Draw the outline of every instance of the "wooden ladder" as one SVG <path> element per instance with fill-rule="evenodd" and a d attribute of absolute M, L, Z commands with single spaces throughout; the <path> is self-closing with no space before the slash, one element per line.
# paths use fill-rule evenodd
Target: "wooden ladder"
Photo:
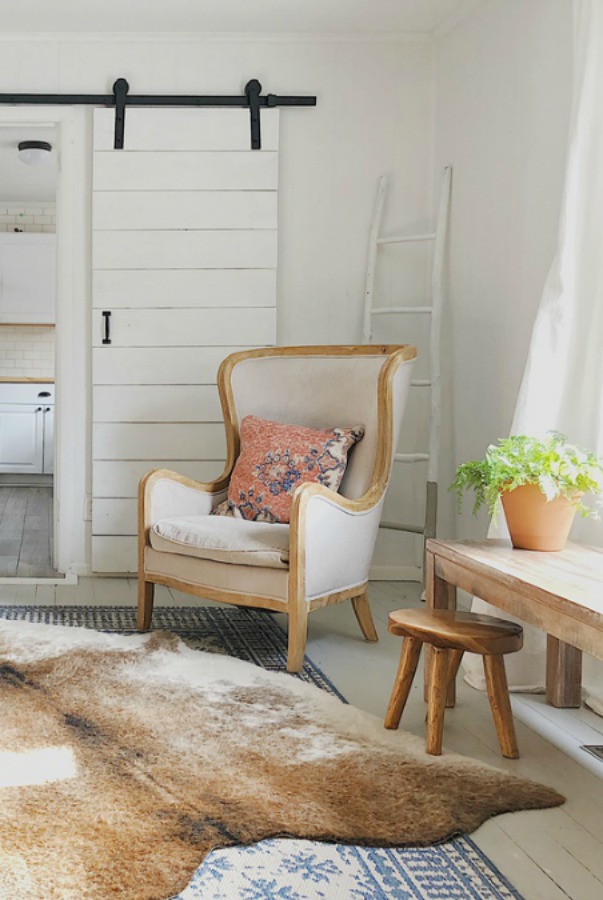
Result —
<path fill-rule="evenodd" d="M 441 414 L 441 326 L 443 299 L 443 269 L 448 226 L 452 169 L 447 166 L 442 173 L 435 231 L 427 233 L 385 237 L 380 235 L 382 217 L 388 183 L 387 175 L 379 179 L 370 232 L 363 319 L 363 342 L 370 343 L 373 338 L 373 317 L 387 315 L 430 315 L 429 344 L 429 379 L 412 379 L 411 386 L 418 389 L 430 389 L 429 439 L 427 452 L 395 453 L 393 462 L 405 464 L 427 461 L 427 472 L 425 518 L 423 525 L 407 524 L 390 521 L 381 521 L 381 528 L 418 534 L 423 536 L 424 542 L 436 534 L 438 491 L 437 481 L 439 462 Z M 379 248 L 383 245 L 413 243 L 434 242 L 433 254 L 430 305 L 418 306 L 374 307 L 374 287 Z"/>

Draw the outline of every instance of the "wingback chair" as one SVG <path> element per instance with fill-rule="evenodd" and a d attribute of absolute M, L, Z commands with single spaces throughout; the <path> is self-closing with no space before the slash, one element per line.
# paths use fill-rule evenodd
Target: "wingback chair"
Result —
<path fill-rule="evenodd" d="M 367 598 L 367 581 L 416 353 L 414 346 L 369 346 L 282 347 L 238 352 L 227 357 L 219 368 L 218 383 L 226 430 L 227 459 L 224 473 L 213 482 L 201 483 L 165 469 L 152 470 L 141 480 L 139 492 L 139 563 L 138 630 L 148 630 L 151 624 L 155 583 L 204 598 L 279 611 L 288 614 L 288 671 L 298 671 L 303 665 L 309 613 L 324 606 L 349 599 L 366 640 L 378 641 Z M 294 492 L 289 524 L 259 523 L 209 514 L 227 495 L 229 481 L 240 450 L 239 424 L 247 414 L 276 422 L 322 429 L 363 424 L 365 436 L 352 448 L 339 493 L 317 483 L 302 484 Z M 195 524 L 196 541 L 165 539 L 166 520 L 180 521 Z"/>

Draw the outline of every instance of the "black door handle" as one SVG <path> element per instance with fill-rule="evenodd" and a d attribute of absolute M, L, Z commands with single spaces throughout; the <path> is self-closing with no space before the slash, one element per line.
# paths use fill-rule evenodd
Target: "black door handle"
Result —
<path fill-rule="evenodd" d="M 104 320 L 104 336 L 102 340 L 102 344 L 106 345 L 111 344 L 110 331 L 110 323 L 111 311 L 102 311 L 102 315 Z"/>

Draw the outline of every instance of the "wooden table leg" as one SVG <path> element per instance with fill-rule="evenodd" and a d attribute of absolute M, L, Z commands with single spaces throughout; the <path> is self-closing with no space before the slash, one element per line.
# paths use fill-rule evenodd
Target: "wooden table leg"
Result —
<path fill-rule="evenodd" d="M 547 702 L 557 708 L 578 708 L 582 705 L 581 686 L 582 664 L 582 652 L 576 648 L 548 634 L 547 643 L 546 690 Z"/>
<path fill-rule="evenodd" d="M 456 609 L 456 587 L 436 575 L 435 566 L 435 557 L 432 551 L 427 551 L 425 555 L 425 575 L 426 607 L 433 609 Z M 433 649 L 426 643 L 424 651 L 424 700 L 428 702 L 430 677 L 433 657 Z M 450 708 L 455 706 L 455 684 L 453 680 L 449 685 L 446 702 L 446 707 Z"/>

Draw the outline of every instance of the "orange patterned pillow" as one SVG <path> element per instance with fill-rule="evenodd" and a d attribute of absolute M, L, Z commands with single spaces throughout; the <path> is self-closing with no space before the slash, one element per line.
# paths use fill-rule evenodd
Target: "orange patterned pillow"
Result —
<path fill-rule="evenodd" d="M 303 426 L 276 423 L 247 415 L 242 421 L 240 430 L 241 450 L 229 484 L 228 499 L 214 509 L 212 514 L 227 515 L 254 521 L 289 523 L 293 492 L 301 483 L 318 482 L 337 492 L 345 473 L 348 451 L 364 434 L 363 426 L 317 430 Z"/>

